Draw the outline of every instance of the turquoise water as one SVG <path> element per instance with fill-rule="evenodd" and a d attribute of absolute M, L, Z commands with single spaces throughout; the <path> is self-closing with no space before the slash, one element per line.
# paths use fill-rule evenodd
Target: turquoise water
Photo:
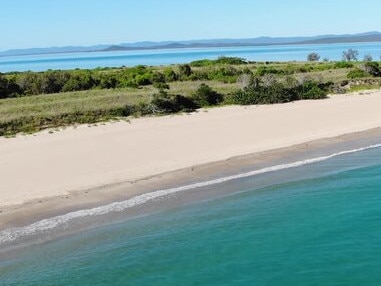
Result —
<path fill-rule="evenodd" d="M 381 42 L 375 43 L 356 43 L 334 44 L 293 45 L 247 47 L 211 48 L 178 49 L 158 50 L 132 51 L 100 52 L 72 53 L 36 55 L 14 56 L 0 57 L 0 72 L 19 71 L 42 71 L 50 69 L 65 69 L 86 68 L 109 67 L 131 66 L 142 65 L 165 65 L 183 63 L 188 63 L 195 60 L 204 59 L 215 59 L 221 56 L 228 56 L 241 57 L 251 61 L 304 61 L 309 53 L 316 52 L 320 54 L 322 59 L 327 58 L 330 60 L 340 60 L 343 51 L 350 48 L 358 50 L 360 54 L 358 58 L 362 59 L 365 54 L 371 54 L 375 60 L 379 60 L 381 55 Z"/>
<path fill-rule="evenodd" d="M 245 192 L 201 202 L 195 202 L 186 206 L 171 209 L 152 215 L 101 227 L 47 243 L 28 247 L 0 259 L 0 285 L 205 285 L 381 285 L 381 147 L 338 157 L 304 167 L 289 170 L 292 182 L 277 184 L 257 190 L 249 189 Z M 313 178 L 298 180 L 301 169 L 314 173 Z M 233 192 L 241 188 L 243 180 L 237 180 L 230 186 Z"/>

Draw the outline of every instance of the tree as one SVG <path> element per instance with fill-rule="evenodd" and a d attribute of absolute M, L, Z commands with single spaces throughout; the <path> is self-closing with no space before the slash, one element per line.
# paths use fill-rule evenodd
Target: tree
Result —
<path fill-rule="evenodd" d="M 352 49 L 348 49 L 347 51 L 343 51 L 342 56 L 343 61 L 356 61 L 358 60 L 358 56 L 359 54 L 358 50 Z"/>
<path fill-rule="evenodd" d="M 372 62 L 373 61 L 373 57 L 369 54 L 365 54 L 363 60 L 365 62 Z"/>
<path fill-rule="evenodd" d="M 313 52 L 313 53 L 308 54 L 307 59 L 309 61 L 319 61 L 320 57 L 321 56 L 317 53 Z"/>

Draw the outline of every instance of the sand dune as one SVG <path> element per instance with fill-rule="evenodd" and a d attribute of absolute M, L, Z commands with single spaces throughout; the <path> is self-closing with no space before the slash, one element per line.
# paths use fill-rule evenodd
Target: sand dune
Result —
<path fill-rule="evenodd" d="M 19 136 L 15 138 L 0 138 L 0 205 L 21 204 L 33 199 L 61 195 L 71 191 L 118 182 L 133 180 L 161 173 L 210 162 L 222 160 L 235 156 L 283 147 L 323 138 L 361 131 L 381 126 L 381 90 L 364 94 L 342 95 L 319 101 L 304 101 L 286 104 L 266 106 L 233 106 L 211 109 L 192 114 L 150 118 L 132 119 L 130 123 L 126 122 L 110 123 L 91 127 L 81 126 L 53 133 L 43 132 L 35 135 Z"/>

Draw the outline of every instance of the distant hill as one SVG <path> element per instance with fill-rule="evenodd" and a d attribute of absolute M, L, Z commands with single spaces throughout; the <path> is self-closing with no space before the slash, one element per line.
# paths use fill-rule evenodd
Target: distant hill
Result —
<path fill-rule="evenodd" d="M 324 38 L 311 40 L 303 41 L 299 44 L 322 44 L 339 43 L 343 43 L 364 42 L 380 42 L 381 40 L 381 33 L 373 33 L 375 34 L 361 35 L 355 35 L 343 37 L 335 36 Z"/>
<path fill-rule="evenodd" d="M 87 52 L 90 50 L 99 51 L 105 49 L 110 46 L 106 45 L 96 45 L 98 46 L 86 47 L 76 46 L 58 47 L 42 48 L 20 49 L 14 49 L 2 52 L 0 52 L 0 56 L 26 55 L 41 54 L 52 54 L 61 53 L 82 52 Z"/>
<path fill-rule="evenodd" d="M 288 37 L 280 38 L 264 37 L 249 39 L 228 39 L 206 40 L 183 41 L 175 42 L 142 42 L 142 43 L 113 45 L 102 50 L 103 51 L 121 51 L 136 50 L 159 49 L 166 49 L 214 47 L 223 47 L 246 46 L 255 46 L 282 45 L 289 44 L 287 45 L 300 44 L 319 44 L 342 43 L 367 42 L 377 42 L 381 41 L 381 32 L 368 32 L 368 33 L 345 35 L 327 35 L 311 37 L 294 37 L 290 38 Z"/>
<path fill-rule="evenodd" d="M 124 43 L 115 45 L 99 45 L 87 47 L 74 46 L 62 47 L 23 49 L 17 49 L 0 52 L 0 56 L 24 55 L 37 54 L 72 53 L 77 52 L 98 52 L 121 51 L 138 50 L 161 49 L 197 48 L 218 47 L 251 46 L 287 45 L 306 44 L 324 44 L 343 43 L 366 42 L 381 42 L 381 33 L 376 31 L 367 33 L 338 35 L 324 35 L 308 37 L 263 37 L 243 39 L 223 39 L 201 40 L 177 41 L 149 42 Z"/>

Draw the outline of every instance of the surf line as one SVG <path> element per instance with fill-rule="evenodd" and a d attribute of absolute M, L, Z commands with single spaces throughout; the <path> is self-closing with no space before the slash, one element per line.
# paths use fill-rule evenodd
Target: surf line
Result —
<path fill-rule="evenodd" d="M 116 202 L 94 208 L 75 211 L 62 215 L 42 220 L 27 226 L 7 229 L 0 232 L 0 244 L 8 243 L 17 240 L 18 238 L 38 234 L 67 224 L 73 220 L 90 216 L 98 216 L 114 212 L 120 212 L 132 207 L 143 204 L 147 202 L 170 194 L 177 193 L 189 190 L 223 183 L 234 180 L 282 170 L 303 166 L 327 160 L 335 157 L 367 150 L 381 147 L 381 144 L 376 144 L 365 147 L 339 152 L 324 156 L 297 161 L 290 163 L 276 165 L 260 169 L 238 174 L 210 180 L 177 187 L 159 190 L 139 195 L 124 201 Z"/>

